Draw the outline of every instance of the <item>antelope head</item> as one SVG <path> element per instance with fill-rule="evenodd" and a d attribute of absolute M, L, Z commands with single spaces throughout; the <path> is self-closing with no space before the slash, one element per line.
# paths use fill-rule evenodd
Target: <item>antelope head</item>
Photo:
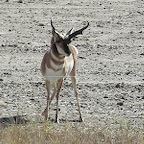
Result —
<path fill-rule="evenodd" d="M 71 52 L 68 45 L 70 44 L 72 39 L 76 37 L 78 35 L 82 34 L 83 30 L 84 30 L 89 26 L 89 22 L 87 22 L 87 25 L 80 29 L 74 32 L 72 32 L 73 30 L 73 28 L 70 30 L 64 35 L 63 35 L 55 30 L 55 26 L 54 28 L 53 23 L 51 19 L 52 34 L 54 39 L 54 44 L 56 47 L 59 54 L 64 56 L 68 56 L 72 53 Z"/>

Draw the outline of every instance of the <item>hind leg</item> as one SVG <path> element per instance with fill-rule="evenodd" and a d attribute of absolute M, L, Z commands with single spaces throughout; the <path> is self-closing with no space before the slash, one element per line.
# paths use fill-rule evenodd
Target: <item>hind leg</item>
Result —
<path fill-rule="evenodd" d="M 80 108 L 79 99 L 78 92 L 77 92 L 76 79 L 75 75 L 71 75 L 71 78 L 74 91 L 74 94 L 76 98 L 78 107 L 79 117 L 79 121 L 82 122 L 83 120 Z"/>
<path fill-rule="evenodd" d="M 46 81 L 46 85 L 47 93 L 47 104 L 45 109 L 43 113 L 41 114 L 44 115 L 46 121 L 48 119 L 49 115 L 49 109 L 50 95 L 50 82 L 48 81 Z"/>

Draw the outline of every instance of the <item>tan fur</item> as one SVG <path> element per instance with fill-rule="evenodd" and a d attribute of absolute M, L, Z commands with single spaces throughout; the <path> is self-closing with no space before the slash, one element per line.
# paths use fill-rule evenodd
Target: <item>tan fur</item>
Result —
<path fill-rule="evenodd" d="M 70 49 L 71 54 L 68 56 L 60 54 L 57 50 L 58 48 L 62 48 L 63 44 L 61 43 L 57 43 L 58 47 L 56 47 L 55 42 L 57 42 L 58 37 L 54 38 L 54 35 L 56 35 L 53 30 L 53 36 L 51 40 L 51 46 L 50 50 L 47 51 L 44 56 L 41 65 L 41 70 L 42 74 L 45 78 L 47 93 L 47 104 L 43 114 L 46 121 L 49 117 L 49 112 L 50 104 L 54 97 L 56 97 L 56 104 L 57 108 L 56 109 L 56 113 L 55 122 L 57 122 L 59 121 L 58 117 L 59 105 L 59 95 L 62 85 L 64 77 L 68 75 L 69 74 L 71 78 L 73 87 L 74 89 L 74 94 L 76 98 L 78 107 L 79 117 L 79 121 L 82 121 L 82 117 L 79 104 L 79 100 L 77 91 L 76 82 L 76 77 L 77 59 L 77 54 L 78 54 L 77 50 L 73 45 L 69 44 L 67 44 L 69 51 Z M 50 88 L 51 84 L 53 86 L 54 90 L 51 96 L 50 95 Z"/>

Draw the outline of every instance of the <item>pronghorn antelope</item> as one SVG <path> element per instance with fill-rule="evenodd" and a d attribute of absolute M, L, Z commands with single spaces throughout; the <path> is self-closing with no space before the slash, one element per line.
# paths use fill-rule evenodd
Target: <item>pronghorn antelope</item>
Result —
<path fill-rule="evenodd" d="M 72 29 L 66 34 L 64 35 L 55 30 L 52 20 L 51 19 L 52 35 L 51 42 L 51 46 L 50 48 L 45 54 L 42 61 L 41 66 L 41 72 L 45 79 L 47 92 L 47 104 L 45 109 L 42 115 L 44 115 L 46 121 L 49 117 L 49 110 L 50 104 L 54 97 L 55 95 L 56 97 L 56 111 L 55 122 L 59 122 L 58 119 L 58 115 L 59 107 L 58 109 L 59 101 L 59 94 L 62 86 L 63 80 L 65 76 L 70 75 L 72 82 L 72 83 L 74 90 L 74 94 L 77 100 L 78 109 L 79 115 L 79 121 L 82 121 L 82 115 L 80 109 L 79 101 L 78 96 L 76 84 L 76 76 L 77 58 L 78 52 L 76 47 L 71 44 L 70 45 L 72 38 L 73 38 L 80 34 L 82 34 L 83 30 L 85 30 L 89 25 L 88 21 L 87 24 L 87 25 L 80 29 L 72 33 Z M 51 96 L 50 95 L 50 88 L 51 84 L 53 86 L 54 90 Z"/>

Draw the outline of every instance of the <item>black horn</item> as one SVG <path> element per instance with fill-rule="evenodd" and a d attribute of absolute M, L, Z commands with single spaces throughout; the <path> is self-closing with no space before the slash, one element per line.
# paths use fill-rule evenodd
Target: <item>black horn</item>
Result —
<path fill-rule="evenodd" d="M 54 30 L 55 30 L 54 26 L 53 25 L 52 18 L 51 21 L 51 25 Z"/>
<path fill-rule="evenodd" d="M 51 23 L 52 31 L 53 35 L 55 33 L 55 29 L 53 25 L 52 19 L 51 18 Z"/>
<path fill-rule="evenodd" d="M 83 30 L 84 30 L 89 26 L 89 22 L 87 20 L 87 25 L 80 29 L 69 35 L 68 38 L 69 40 L 73 38 L 78 35 L 82 34 Z"/>

